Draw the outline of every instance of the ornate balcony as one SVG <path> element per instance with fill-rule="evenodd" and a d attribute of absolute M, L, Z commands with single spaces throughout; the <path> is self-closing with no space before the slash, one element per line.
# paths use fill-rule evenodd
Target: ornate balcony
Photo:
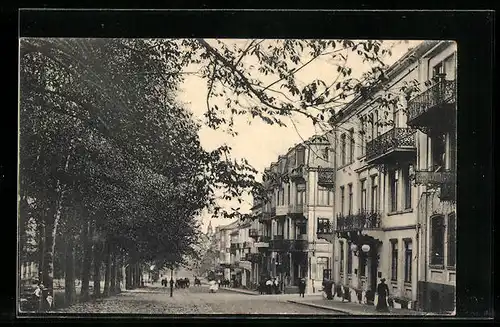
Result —
<path fill-rule="evenodd" d="M 255 238 L 253 239 L 258 238 L 259 234 L 258 230 L 256 229 L 250 229 L 249 232 L 249 237 L 253 238 Z"/>
<path fill-rule="evenodd" d="M 398 160 L 402 160 L 404 161 L 412 159 L 416 156 L 415 134 L 415 130 L 408 128 L 398 128 L 396 127 L 381 135 L 367 143 L 366 150 L 366 159 L 368 164 L 382 164 Z"/>
<path fill-rule="evenodd" d="M 359 232 L 363 230 L 375 230 L 380 229 L 381 217 L 380 213 L 376 212 L 368 211 L 360 211 L 356 214 L 346 215 L 347 216 L 339 215 L 337 218 L 337 224 L 335 230 L 338 232 Z"/>
<path fill-rule="evenodd" d="M 328 219 L 322 218 L 318 218 L 317 227 L 317 236 L 319 239 L 323 239 L 329 241 L 331 244 L 333 241 L 334 232 L 333 223 Z"/>
<path fill-rule="evenodd" d="M 298 167 L 293 168 L 289 174 L 289 179 L 294 183 L 301 183 L 305 181 L 304 175 L 304 166 L 302 165 L 296 166 Z"/>
<path fill-rule="evenodd" d="M 335 169 L 333 168 L 319 168 L 318 173 L 318 185 L 322 187 L 329 188 L 334 188 L 335 186 Z"/>
<path fill-rule="evenodd" d="M 456 176 L 455 172 L 450 170 L 433 172 L 433 171 L 419 170 L 415 172 L 415 183 L 422 185 L 440 185 L 445 184 L 456 183 Z"/>
<path fill-rule="evenodd" d="M 442 201 L 454 201 L 456 196 L 455 190 L 456 188 L 456 175 L 455 171 L 450 170 L 442 171 L 428 171 L 420 170 L 415 172 L 415 184 L 426 185 L 432 187 L 440 188 L 440 196 L 439 196 Z"/>
<path fill-rule="evenodd" d="M 443 130 L 452 127 L 455 121 L 456 95 L 456 81 L 452 80 L 441 80 L 433 85 L 428 89 L 415 97 L 408 102 L 407 117 L 407 125 L 412 126 L 421 130 L 426 133 L 431 129 Z"/>

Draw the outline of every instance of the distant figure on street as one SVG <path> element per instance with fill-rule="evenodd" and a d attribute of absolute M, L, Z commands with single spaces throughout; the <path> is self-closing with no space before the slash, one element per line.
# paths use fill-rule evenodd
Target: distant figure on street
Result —
<path fill-rule="evenodd" d="M 272 289 L 273 283 L 271 279 L 269 277 L 266 282 L 266 288 L 267 294 L 272 294 Z"/>
<path fill-rule="evenodd" d="M 389 289 L 387 285 L 386 283 L 385 285 L 385 278 L 382 278 L 378 286 L 377 285 L 378 301 L 376 308 L 377 312 L 390 312 L 387 303 L 387 298 L 389 295 Z"/>
<path fill-rule="evenodd" d="M 265 293 L 266 284 L 265 284 L 266 282 L 264 278 L 263 277 L 260 281 L 259 286 L 259 292 L 261 295 Z"/>
<path fill-rule="evenodd" d="M 208 283 L 210 284 L 209 291 L 211 293 L 216 293 L 218 290 L 219 286 L 217 281 L 213 280 Z"/>
<path fill-rule="evenodd" d="M 273 282 L 274 294 L 278 294 L 280 293 L 279 288 L 279 282 L 278 278 L 274 278 Z"/>
<path fill-rule="evenodd" d="M 306 282 L 304 278 L 301 278 L 299 281 L 299 286 L 298 284 L 299 290 L 299 296 L 304 297 L 306 286 Z"/>

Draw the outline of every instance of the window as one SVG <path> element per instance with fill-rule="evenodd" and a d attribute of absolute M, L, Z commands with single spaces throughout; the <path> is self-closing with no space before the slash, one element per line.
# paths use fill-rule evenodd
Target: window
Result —
<path fill-rule="evenodd" d="M 448 234 L 447 265 L 450 267 L 455 267 L 456 261 L 456 217 L 454 213 L 448 215 Z"/>
<path fill-rule="evenodd" d="M 280 190 L 281 199 L 280 204 L 283 205 L 284 205 L 284 194 L 285 196 L 284 190 L 282 187 Z"/>
<path fill-rule="evenodd" d="M 291 188 L 290 184 L 287 184 L 287 204 L 291 204 Z"/>
<path fill-rule="evenodd" d="M 405 251 L 404 281 L 409 284 L 412 280 L 412 239 L 408 239 L 404 241 Z"/>
<path fill-rule="evenodd" d="M 361 203 L 360 205 L 361 211 L 365 211 L 367 208 L 367 192 L 366 185 L 366 181 L 365 179 L 360 181 L 361 185 Z"/>
<path fill-rule="evenodd" d="M 351 249 L 348 243 L 348 247 L 347 252 L 348 250 L 347 257 L 347 274 L 352 274 L 352 258 L 353 254 Z"/>
<path fill-rule="evenodd" d="M 327 163 L 329 160 L 329 148 L 327 147 L 323 149 L 323 158 Z"/>
<path fill-rule="evenodd" d="M 347 135 L 343 134 L 341 136 L 341 164 L 342 166 L 346 164 L 346 136 Z"/>
<path fill-rule="evenodd" d="M 397 281 L 398 260 L 398 244 L 397 240 L 393 239 L 391 241 L 390 239 L 391 245 L 391 280 L 393 281 Z"/>
<path fill-rule="evenodd" d="M 300 206 L 301 205 L 303 205 L 304 201 L 305 191 L 303 190 L 299 191 L 297 191 L 296 196 L 297 196 L 296 201 L 297 199 L 296 204 Z"/>
<path fill-rule="evenodd" d="M 305 161 L 305 149 L 301 147 L 299 148 L 297 148 L 296 157 L 296 162 L 297 166 L 303 165 Z"/>
<path fill-rule="evenodd" d="M 344 243 L 343 241 L 339 241 L 340 253 L 340 273 L 342 274 L 344 271 Z"/>
<path fill-rule="evenodd" d="M 444 216 L 435 216 L 431 218 L 431 256 L 430 261 L 431 265 L 444 265 L 444 222 Z"/>
<path fill-rule="evenodd" d="M 398 202 L 398 171 L 396 170 L 392 170 L 389 175 L 390 197 L 391 195 L 391 210 L 392 212 L 396 212 L 398 208 L 397 204 Z"/>
<path fill-rule="evenodd" d="M 431 136 L 431 150 L 432 166 L 432 170 L 437 171 L 443 169 L 445 169 L 446 165 L 446 139 L 444 134 L 439 135 Z"/>
<path fill-rule="evenodd" d="M 379 129 L 379 122 L 378 111 L 375 111 L 373 114 L 373 119 L 374 123 L 373 127 L 374 126 L 372 131 L 373 135 L 372 134 L 373 139 L 377 138 L 377 135 L 378 137 L 380 132 Z"/>
<path fill-rule="evenodd" d="M 353 189 L 352 184 L 348 184 L 349 196 L 349 214 L 352 214 L 353 212 Z"/>
<path fill-rule="evenodd" d="M 405 209 L 410 209 L 412 206 L 412 189 L 410 177 L 410 165 L 409 165 L 403 170 L 404 174 L 403 176 L 405 199 Z"/>
<path fill-rule="evenodd" d="M 331 192 L 329 189 L 325 188 L 318 187 L 318 205 L 325 205 L 323 206 L 331 205 Z"/>
<path fill-rule="evenodd" d="M 316 271 L 317 275 L 317 279 L 322 280 L 323 278 L 323 274 L 324 270 L 328 269 L 329 259 L 328 257 L 318 257 L 317 260 L 317 269 Z"/>
<path fill-rule="evenodd" d="M 398 110 L 396 106 L 394 106 L 393 109 L 393 119 L 392 117 L 393 122 L 392 123 L 393 127 L 398 127 L 399 123 L 398 125 Z"/>
<path fill-rule="evenodd" d="M 350 129 L 349 134 L 350 147 L 349 150 L 349 162 L 354 162 L 354 154 L 355 144 L 354 133 L 354 129 Z"/>
<path fill-rule="evenodd" d="M 343 186 L 340 187 L 341 205 L 341 214 L 344 215 L 345 211 L 345 187 Z"/>
<path fill-rule="evenodd" d="M 374 212 L 378 211 L 378 184 L 377 175 L 375 175 L 371 177 L 371 210 Z"/>
<path fill-rule="evenodd" d="M 360 132 L 359 130 L 360 138 L 360 146 L 361 156 L 364 156 L 365 154 L 366 141 L 365 134 L 366 133 L 365 128 L 365 119 L 366 118 L 362 117 L 360 119 Z"/>

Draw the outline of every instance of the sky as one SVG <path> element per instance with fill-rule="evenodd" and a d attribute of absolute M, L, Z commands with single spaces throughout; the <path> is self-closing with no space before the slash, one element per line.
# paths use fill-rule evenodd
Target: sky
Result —
<path fill-rule="evenodd" d="M 251 165 L 259 171 L 258 180 L 265 168 L 269 166 L 271 162 L 276 161 L 278 156 L 286 153 L 289 148 L 316 134 L 321 134 L 321 130 L 313 125 L 308 118 L 301 116 L 293 117 L 295 128 L 291 122 L 284 121 L 288 127 L 282 127 L 267 124 L 258 119 L 253 119 L 243 116 L 239 116 L 235 119 L 234 128 L 238 131 L 238 135 L 234 137 L 221 130 L 213 130 L 205 126 L 201 128 L 199 135 L 202 146 L 207 150 L 211 150 L 223 144 L 227 144 L 232 147 L 232 157 L 236 159 L 246 158 Z M 189 109 L 193 112 L 196 118 L 203 120 L 203 114 L 206 110 L 206 98 L 208 87 L 206 81 L 195 75 L 187 75 L 181 86 L 178 98 Z M 326 60 L 321 59 L 314 61 L 296 75 L 298 80 L 306 84 L 317 78 L 327 81 L 334 81 L 337 75 L 336 67 L 332 65 Z M 394 47 L 391 56 L 384 59 L 385 64 L 390 65 L 400 58 L 412 47 L 416 46 L 420 41 L 410 41 L 401 43 Z M 357 55 L 351 55 L 347 60 L 348 65 L 353 68 L 352 77 L 358 77 L 369 68 Z M 218 219 L 212 219 L 210 214 L 204 213 L 199 218 L 204 232 L 211 221 L 213 227 L 229 224 L 232 220 L 222 218 Z M 236 200 L 225 203 L 229 206 L 240 207 L 243 212 L 250 212 L 252 200 L 251 196 L 244 197 L 244 203 L 240 205 Z M 242 46 L 250 40 L 231 40 L 225 39 L 224 43 Z M 212 100 L 216 105 L 218 100 Z M 245 64 L 251 65 L 252 61 Z M 218 106 L 222 107 L 223 103 Z"/>

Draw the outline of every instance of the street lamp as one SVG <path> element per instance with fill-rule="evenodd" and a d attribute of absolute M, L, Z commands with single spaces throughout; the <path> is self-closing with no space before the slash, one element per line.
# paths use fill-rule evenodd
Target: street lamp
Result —
<path fill-rule="evenodd" d="M 357 244 L 352 243 L 350 248 L 354 255 L 357 256 L 359 255 L 359 250 Z M 371 248 L 370 245 L 367 244 L 363 244 L 361 247 L 361 251 L 365 253 L 365 254 L 369 252 Z"/>

